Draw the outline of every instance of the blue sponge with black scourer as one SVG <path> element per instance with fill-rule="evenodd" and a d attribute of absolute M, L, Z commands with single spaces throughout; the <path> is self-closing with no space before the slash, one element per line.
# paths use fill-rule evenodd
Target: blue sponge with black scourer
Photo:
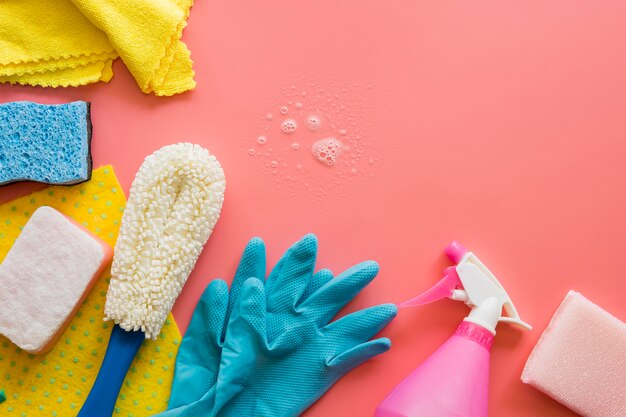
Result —
<path fill-rule="evenodd" d="M 75 184 L 89 180 L 91 176 L 92 162 L 90 147 L 92 128 L 90 114 L 90 103 L 82 101 L 56 105 L 47 105 L 24 101 L 0 104 L 0 185 L 21 181 L 32 181 L 57 185 Z"/>

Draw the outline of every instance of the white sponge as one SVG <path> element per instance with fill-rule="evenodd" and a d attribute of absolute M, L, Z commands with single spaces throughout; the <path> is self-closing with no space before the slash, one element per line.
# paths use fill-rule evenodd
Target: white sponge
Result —
<path fill-rule="evenodd" d="M 52 347 L 112 256 L 112 249 L 100 240 L 51 207 L 42 206 L 36 210 L 11 248 L 0 267 L 0 332 L 22 349 L 31 353 L 44 353 Z"/>
<path fill-rule="evenodd" d="M 225 183 L 224 173 L 217 159 L 201 146 L 186 143 L 180 143 L 162 148 L 146 158 L 132 184 L 115 249 L 115 254 L 111 271 L 112 275 L 105 306 L 105 315 L 126 331 L 143 331 L 147 338 L 156 338 L 166 318 L 195 264 L 219 217 L 224 197 Z"/>

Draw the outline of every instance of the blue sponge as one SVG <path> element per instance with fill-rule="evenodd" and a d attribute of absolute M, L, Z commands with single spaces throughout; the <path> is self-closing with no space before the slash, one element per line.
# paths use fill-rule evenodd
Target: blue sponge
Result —
<path fill-rule="evenodd" d="M 57 105 L 46 105 L 29 102 L 13 102 L 0 104 L 0 185 L 21 181 L 33 181 L 50 184 L 74 184 L 86 181 L 91 178 L 92 161 L 90 151 L 90 145 L 92 128 L 90 116 L 90 103 L 79 101 Z"/>

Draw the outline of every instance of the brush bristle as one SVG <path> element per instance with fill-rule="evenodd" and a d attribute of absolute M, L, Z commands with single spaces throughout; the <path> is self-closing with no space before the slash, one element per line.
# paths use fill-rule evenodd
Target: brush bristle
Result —
<path fill-rule="evenodd" d="M 123 217 L 111 271 L 111 281 L 106 300 L 105 316 L 126 330 L 131 331 L 142 330 L 147 338 L 156 339 L 167 316 L 194 266 L 219 217 L 223 201 L 225 185 L 224 173 L 217 159 L 201 146 L 185 143 L 181 143 L 164 147 L 146 158 L 133 181 Z"/>

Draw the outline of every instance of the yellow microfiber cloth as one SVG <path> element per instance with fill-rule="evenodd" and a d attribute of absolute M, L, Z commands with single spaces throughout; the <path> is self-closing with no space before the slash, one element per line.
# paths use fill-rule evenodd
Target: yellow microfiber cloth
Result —
<path fill-rule="evenodd" d="M 52 0 L 43 3 L 37 0 L 9 0 L 0 2 L 0 82 L 5 82 L 55 87 L 64 86 L 77 86 L 100 81 L 108 82 L 113 75 L 111 67 L 113 60 L 120 56 L 144 93 L 168 96 L 195 88 L 194 74 L 189 50 L 180 39 L 192 4 L 192 0 Z"/>
<path fill-rule="evenodd" d="M 50 0 L 43 3 L 38 0 L 10 0 L 0 2 L 0 82 L 6 82 L 54 87 L 63 86 L 76 86 L 101 81 L 109 81 L 112 75 L 111 63 L 118 55 L 109 41 L 106 34 L 91 23 L 70 0 Z"/>
<path fill-rule="evenodd" d="M 0 405 L 0 416 L 36 417 L 41 416 L 63 417 L 77 415 L 95 379 L 105 352 L 112 326 L 110 322 L 103 322 L 103 312 L 110 274 L 107 269 L 52 350 L 47 355 L 32 355 L 22 351 L 5 338 L 0 336 L 0 384 L 6 393 L 7 400 Z M 4 258 L 30 216 L 39 206 L 50 206 L 69 216 L 96 234 L 113 247 L 116 240 L 125 203 L 125 198 L 111 166 L 94 170 L 90 181 L 72 187 L 51 187 L 0 206 L 0 261 Z M 147 417 L 166 409 L 169 397 L 175 360 L 181 336 L 173 318 L 170 314 L 157 340 L 146 340 L 133 363 L 118 398 L 114 415 L 126 417 Z"/>

